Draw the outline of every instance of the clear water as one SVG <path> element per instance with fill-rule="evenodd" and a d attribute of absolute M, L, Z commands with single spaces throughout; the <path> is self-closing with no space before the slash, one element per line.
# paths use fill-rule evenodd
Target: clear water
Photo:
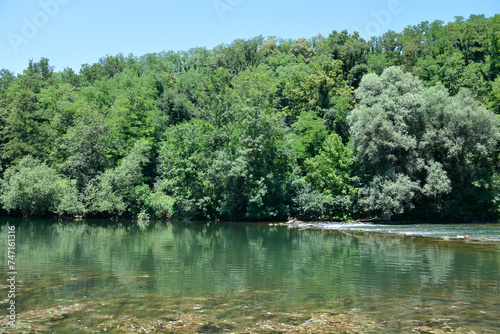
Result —
<path fill-rule="evenodd" d="M 18 277 L 16 302 L 18 318 L 24 326 L 32 326 L 58 333 L 84 333 L 105 328 L 109 332 L 121 333 L 119 326 L 147 327 L 157 323 L 206 322 L 205 332 L 242 332 L 265 321 L 288 324 L 304 323 L 313 314 L 340 312 L 360 315 L 381 326 L 381 333 L 406 333 L 426 325 L 434 329 L 452 328 L 479 333 L 499 333 L 500 326 L 500 243 L 472 242 L 451 239 L 447 241 L 430 238 L 408 238 L 390 234 L 332 230 L 328 231 L 298 230 L 259 224 L 229 223 L 182 223 L 158 224 L 141 231 L 137 226 L 123 223 L 110 227 L 95 221 L 62 223 L 36 220 L 2 220 L 0 227 L 0 302 L 0 316 L 6 316 L 7 283 L 7 223 L 16 225 L 16 262 Z M 479 237 L 500 238 L 500 225 L 454 226 L 365 226 L 361 228 L 380 232 L 403 231 L 441 237 L 465 234 Z"/>
<path fill-rule="evenodd" d="M 317 224 L 313 224 L 325 229 L 352 231 L 365 231 L 385 233 L 394 233 L 403 232 L 409 235 L 417 235 L 425 237 L 456 238 L 463 238 L 467 235 L 476 239 L 486 238 L 493 239 L 500 239 L 500 224 L 438 224 L 394 225 L 375 224 L 339 223 L 319 223 Z"/>

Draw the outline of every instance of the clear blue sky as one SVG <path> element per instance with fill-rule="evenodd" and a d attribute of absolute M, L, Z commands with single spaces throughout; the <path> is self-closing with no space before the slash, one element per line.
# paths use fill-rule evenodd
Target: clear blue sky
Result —
<path fill-rule="evenodd" d="M 0 0 L 0 66 L 20 74 L 27 66 L 29 59 L 37 61 L 42 57 L 48 58 L 58 72 L 69 66 L 78 72 L 83 63 L 92 64 L 105 55 L 132 54 L 139 56 L 149 53 L 171 50 L 178 51 L 200 46 L 211 48 L 222 43 L 229 43 L 238 38 L 250 38 L 260 35 L 287 38 L 313 37 L 319 33 L 326 36 L 334 30 L 340 31 L 346 29 L 350 32 L 359 31 L 363 37 L 382 34 L 389 30 L 400 32 L 404 27 L 426 21 L 442 20 L 446 22 L 453 21 L 455 16 L 467 17 L 471 14 L 484 14 L 488 17 L 500 12 L 499 0 L 472 1 L 468 0 L 443 1 L 413 0 L 357 0 L 352 1 L 314 0 L 304 1 L 276 0 L 134 0 Z"/>

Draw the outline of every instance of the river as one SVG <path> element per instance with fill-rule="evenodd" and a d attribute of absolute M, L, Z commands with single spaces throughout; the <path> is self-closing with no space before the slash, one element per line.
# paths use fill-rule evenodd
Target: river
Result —
<path fill-rule="evenodd" d="M 259 333 L 288 330 L 295 332 L 328 322 L 328 331 L 334 332 L 343 326 L 365 328 L 365 332 L 396 333 L 435 331 L 498 333 L 500 326 L 500 243 L 460 240 L 455 236 L 468 235 L 479 238 L 500 238 L 500 224 L 476 225 L 368 226 L 326 230 L 301 230 L 255 223 L 188 222 L 154 223 L 144 230 L 131 222 L 30 220 L 1 219 L 0 231 L 1 324 L 10 331 L 6 321 L 9 286 L 7 242 L 8 226 L 15 226 L 16 320 L 19 328 L 58 333 L 86 333 L 99 330 L 109 332 L 152 332 Z M 386 232 L 398 231 L 431 237 L 404 236 Z"/>

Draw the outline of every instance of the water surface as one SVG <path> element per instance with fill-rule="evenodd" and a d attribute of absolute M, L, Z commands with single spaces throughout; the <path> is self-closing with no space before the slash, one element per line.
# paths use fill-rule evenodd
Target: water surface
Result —
<path fill-rule="evenodd" d="M 170 324 L 197 320 L 206 322 L 205 332 L 243 332 L 266 321 L 287 324 L 298 324 L 306 321 L 314 314 L 341 312 L 361 315 L 383 327 L 382 332 L 404 333 L 421 326 L 458 329 L 480 333 L 498 333 L 500 314 L 500 243 L 468 243 L 462 240 L 439 241 L 431 238 L 411 238 L 394 235 L 351 231 L 303 231 L 259 224 L 229 223 L 180 223 L 157 224 L 143 231 L 132 224 L 89 221 L 63 224 L 52 221 L 30 220 L 3 220 L 0 229 L 0 249 L 6 250 L 7 223 L 16 225 L 16 260 L 18 275 L 17 312 L 32 320 L 39 311 L 37 322 L 49 331 L 77 333 L 114 326 L 127 322 L 144 326 L 161 322 Z M 442 230 L 450 228 L 441 226 L 418 228 L 419 233 L 436 236 L 465 234 L 499 238 L 500 225 L 489 225 L 483 230 L 462 226 L 470 230 Z M 7 276 L 6 251 L 1 251 L 0 277 L 5 284 Z M 7 285 L 2 286 L 0 301 L 7 298 Z"/>

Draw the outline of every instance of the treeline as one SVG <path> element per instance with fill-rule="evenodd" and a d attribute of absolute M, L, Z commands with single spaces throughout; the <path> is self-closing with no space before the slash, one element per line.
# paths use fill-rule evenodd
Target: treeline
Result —
<path fill-rule="evenodd" d="M 78 74 L 70 69 L 55 73 L 48 60 L 31 61 L 23 74 L 16 75 L 5 69 L 0 72 L 0 133 L 1 180 L 0 203 L 4 213 L 27 216 L 80 215 L 91 217 L 136 217 L 142 219 L 201 219 L 256 220 L 283 219 L 290 215 L 305 218 L 353 219 L 368 216 L 403 219 L 494 220 L 499 218 L 500 167 L 498 157 L 500 98 L 500 15 L 490 18 L 475 14 L 468 19 L 457 18 L 455 22 L 425 22 L 366 41 L 345 31 L 294 40 L 258 37 L 212 48 L 196 48 L 183 52 L 152 53 L 140 57 L 119 55 L 102 57 L 98 63 L 83 65 Z"/>

